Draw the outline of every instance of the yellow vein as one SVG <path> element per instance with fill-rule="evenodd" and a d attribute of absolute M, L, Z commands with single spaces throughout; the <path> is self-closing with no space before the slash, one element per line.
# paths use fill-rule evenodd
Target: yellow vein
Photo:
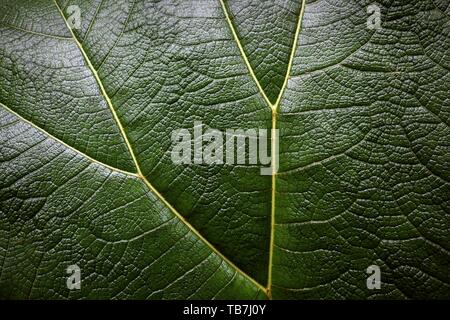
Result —
<path fill-rule="evenodd" d="M 228 264 L 238 272 L 240 273 L 249 280 L 262 291 L 266 294 L 266 288 L 260 284 L 250 276 L 243 271 L 231 261 L 226 257 L 218 250 L 205 238 L 175 209 L 159 192 L 143 175 L 141 177 L 149 189 L 174 213 L 191 231 L 193 233 L 207 245 L 214 252 L 224 261 Z"/>
<path fill-rule="evenodd" d="M 102 94 L 106 101 L 111 113 L 112 113 L 114 119 L 117 124 L 125 142 L 129 150 L 134 163 L 139 175 L 139 167 L 137 164 L 137 160 L 127 136 L 120 120 L 104 87 L 102 82 L 96 70 L 92 64 L 83 47 L 74 33 L 57 2 L 54 0 L 54 2 L 58 9 L 72 36 L 84 58 L 89 68 L 94 76 Z"/>
<path fill-rule="evenodd" d="M 242 57 L 257 87 L 268 106 L 272 109 L 273 106 L 270 101 L 266 95 L 257 78 L 252 67 L 251 66 L 246 54 L 241 44 L 238 36 L 234 26 L 228 12 L 228 10 L 225 3 L 224 4 L 224 0 L 220 0 L 221 5 L 226 19 L 233 36 L 234 40 L 238 47 Z"/>
<path fill-rule="evenodd" d="M 93 66 L 82 45 L 78 40 L 57 2 L 54 0 L 55 3 L 59 11 L 71 33 L 91 71 L 92 72 L 109 107 L 129 150 L 137 170 L 138 177 L 143 180 L 143 181 L 150 190 L 153 193 L 162 201 L 175 216 L 189 228 L 191 232 L 204 242 L 211 250 L 238 272 L 254 284 L 261 290 L 265 292 L 265 288 L 255 280 L 239 268 L 219 251 L 190 224 L 157 190 L 145 177 L 142 172 L 132 147 L 129 141 L 126 133 L 108 95 L 97 72 Z"/>
<path fill-rule="evenodd" d="M 272 296 L 271 290 L 272 280 L 272 272 L 273 256 L 273 252 L 275 232 L 275 218 L 276 208 L 275 204 L 276 194 L 276 179 L 277 173 L 275 170 L 275 166 L 273 163 L 272 168 L 271 193 L 271 215 L 270 224 L 271 222 L 270 231 L 269 253 L 268 274 L 267 284 L 266 288 L 268 296 L 271 300 Z M 272 115 L 272 134 L 271 139 L 272 143 L 271 146 L 271 150 L 272 161 L 279 161 L 274 159 L 279 155 L 275 155 L 275 146 L 277 142 L 276 139 L 276 135 L 273 134 L 276 129 L 276 123 L 277 115 L 275 110 L 273 110 Z"/>
<path fill-rule="evenodd" d="M 241 43 L 229 14 L 224 0 L 219 0 L 225 15 L 227 22 L 244 61 L 257 87 L 265 101 L 272 111 L 272 119 L 271 123 L 272 131 L 271 143 L 272 157 L 277 156 L 273 154 L 276 146 L 276 135 L 273 134 L 276 129 L 277 117 L 277 111 L 289 79 L 296 50 L 305 8 L 306 0 L 302 0 L 293 41 L 285 77 L 278 96 L 274 104 L 271 103 L 256 76 Z M 273 254 L 275 231 L 275 214 L 276 208 L 275 204 L 276 194 L 276 179 L 277 173 L 275 170 L 276 166 L 272 166 L 271 209 L 271 221 L 270 234 L 269 255 L 268 278 L 267 286 L 264 291 L 270 299 L 271 298 L 272 276 Z"/>
<path fill-rule="evenodd" d="M 304 13 L 306 0 L 302 0 L 300 11 L 298 19 L 293 43 L 286 73 L 283 84 L 276 101 L 275 104 L 275 111 L 276 111 L 281 101 L 281 99 L 287 86 L 288 81 L 292 70 L 292 66 L 298 43 L 298 39 L 300 34 L 303 17 Z"/>
<path fill-rule="evenodd" d="M 0 106 L 2 107 L 19 119 L 24 122 L 48 136 L 50 138 L 65 146 L 65 147 L 86 158 L 92 162 L 107 168 L 113 171 L 136 177 L 138 177 L 137 173 L 134 173 L 127 171 L 114 167 L 95 159 L 83 152 L 71 146 L 53 135 L 44 129 L 27 119 L 22 116 L 7 106 L 0 102 Z"/>
<path fill-rule="evenodd" d="M 305 7 L 306 0 L 302 0 L 292 47 L 285 78 L 283 84 L 276 101 L 272 108 L 272 132 L 274 132 L 276 128 L 277 112 L 283 94 L 287 86 L 290 75 L 300 33 Z M 276 203 L 275 205 L 276 197 L 276 182 L 277 172 L 275 172 L 275 166 L 272 166 L 272 172 L 271 215 L 270 241 L 269 248 L 269 255 L 268 278 L 266 290 L 270 299 L 272 295 L 271 291 L 272 285 L 273 254 L 274 249 L 275 233 L 275 223 Z M 274 152 L 276 144 L 276 135 L 272 135 L 272 159 L 274 156 Z"/>
<path fill-rule="evenodd" d="M 26 33 L 34 35 L 36 35 L 51 38 L 61 40 L 67 40 L 71 41 L 74 40 L 70 37 L 68 37 L 53 35 L 44 33 L 30 30 L 26 29 L 16 26 L 3 23 L 1 23 L 0 26 L 0 28 L 8 28 L 12 29 Z"/>

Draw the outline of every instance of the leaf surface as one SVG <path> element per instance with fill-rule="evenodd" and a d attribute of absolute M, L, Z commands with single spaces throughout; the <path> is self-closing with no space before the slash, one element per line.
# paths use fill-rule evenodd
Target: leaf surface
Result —
<path fill-rule="evenodd" d="M 450 297 L 449 132 L 450 8 L 445 0 L 387 1 L 381 2 L 382 28 L 377 31 L 366 27 L 369 1 L 151 1 L 4 1 L 0 2 L 0 297 L 14 298 L 254 299 L 259 298 L 446 298 Z M 280 171 L 272 177 L 260 175 L 260 165 L 181 165 L 171 162 L 172 130 L 183 128 L 192 129 L 195 121 L 201 121 L 204 129 L 279 129 Z M 370 290 L 366 288 L 367 266 L 378 265 L 382 273 L 382 290 Z M 82 290 L 68 290 L 66 267 L 75 264 L 81 268 Z M 70 5 L 77 4 L 81 13 L 81 28 L 71 29 Z"/>

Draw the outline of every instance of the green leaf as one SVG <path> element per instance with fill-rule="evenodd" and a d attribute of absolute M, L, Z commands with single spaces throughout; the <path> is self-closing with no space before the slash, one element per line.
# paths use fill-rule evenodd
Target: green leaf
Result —
<path fill-rule="evenodd" d="M 351 298 L 450 298 L 450 167 L 449 119 L 450 113 L 450 8 L 446 0 L 380 1 L 381 28 L 368 28 L 370 1 L 195 1 L 98 0 L 94 1 L 0 0 L 0 298 L 266 299 Z M 192 127 L 200 120 L 205 128 L 230 129 L 279 129 L 279 160 L 279 171 L 273 176 L 260 175 L 260 165 L 180 165 L 171 161 L 172 130 Z M 68 266 L 77 265 L 81 271 L 81 290 L 68 290 Z M 381 290 L 367 288 L 368 266 L 377 265 L 381 272 Z M 80 26 L 74 26 L 74 10 L 79 9 Z"/>

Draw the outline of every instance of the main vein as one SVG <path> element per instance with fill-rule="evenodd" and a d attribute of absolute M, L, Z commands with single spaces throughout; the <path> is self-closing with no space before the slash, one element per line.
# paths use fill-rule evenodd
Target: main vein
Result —
<path fill-rule="evenodd" d="M 272 133 L 271 138 L 272 162 L 278 161 L 278 155 L 274 153 L 275 149 L 277 136 L 274 132 L 277 128 L 277 112 L 283 95 L 289 80 L 295 55 L 303 17 L 304 13 L 306 0 L 302 0 L 298 16 L 294 38 L 289 58 L 288 65 L 283 83 L 275 103 L 271 103 L 257 78 L 241 43 L 234 25 L 230 16 L 224 0 L 219 0 L 221 4 L 226 19 L 234 39 L 237 45 L 241 55 L 261 95 L 271 110 L 271 115 L 272 119 L 271 124 Z M 272 165 L 271 196 L 271 213 L 269 251 L 268 276 L 265 291 L 268 297 L 272 299 L 271 287 L 272 289 L 272 275 L 273 257 L 275 233 L 276 193 L 276 180 L 277 174 L 275 165 Z"/>
<path fill-rule="evenodd" d="M 67 26 L 72 36 L 84 58 L 96 81 L 104 98 L 106 101 L 116 123 L 127 146 L 137 171 L 137 175 L 145 184 L 151 192 L 157 196 L 178 219 L 188 227 L 188 229 L 206 244 L 210 249 L 239 273 L 253 283 L 257 288 L 266 293 L 266 288 L 264 287 L 234 264 L 233 262 L 226 257 L 205 238 L 178 212 L 148 180 L 143 174 L 136 156 L 125 130 L 106 91 L 97 71 L 92 64 L 83 47 L 82 43 L 80 42 L 70 26 L 61 8 L 55 0 L 53 0 Z"/>

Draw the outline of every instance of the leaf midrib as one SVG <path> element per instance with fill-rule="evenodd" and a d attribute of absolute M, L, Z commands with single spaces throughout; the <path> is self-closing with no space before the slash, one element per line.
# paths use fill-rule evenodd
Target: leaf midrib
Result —
<path fill-rule="evenodd" d="M 265 102 L 271 110 L 271 130 L 272 134 L 271 138 L 272 162 L 278 162 L 277 156 L 273 151 L 277 142 L 274 132 L 277 127 L 277 114 L 280 103 L 289 79 L 296 50 L 305 8 L 306 0 L 301 0 L 301 6 L 298 14 L 294 38 L 283 83 L 275 103 L 271 103 L 256 76 L 238 36 L 236 29 L 231 18 L 230 17 L 225 0 L 219 0 L 234 39 L 237 45 L 248 70 Z M 273 258 L 275 231 L 275 218 L 276 208 L 275 204 L 276 198 L 276 181 L 277 173 L 275 170 L 275 166 L 272 165 L 271 198 L 270 240 L 269 247 L 268 277 L 265 292 L 270 299 L 272 298 L 271 287 L 272 289 L 272 276 Z"/>

